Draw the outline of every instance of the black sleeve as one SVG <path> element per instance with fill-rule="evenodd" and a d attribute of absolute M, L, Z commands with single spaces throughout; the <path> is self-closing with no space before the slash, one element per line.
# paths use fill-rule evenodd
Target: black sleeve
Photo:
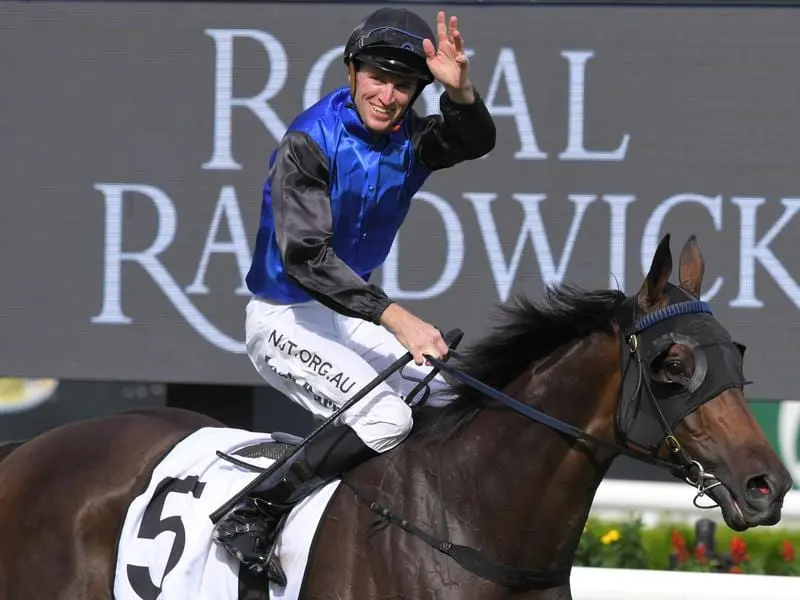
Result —
<path fill-rule="evenodd" d="M 329 245 L 333 232 L 332 213 L 329 192 L 329 172 L 328 161 L 320 148 L 307 134 L 300 132 L 288 132 L 279 146 L 271 174 L 271 197 L 277 243 L 288 277 L 310 295 L 324 305 L 341 314 L 360 318 L 378 324 L 382 313 L 391 301 L 382 289 L 366 282 L 338 257 Z"/>
<path fill-rule="evenodd" d="M 474 90 L 475 100 L 472 104 L 460 104 L 451 100 L 446 92 L 440 96 L 440 114 L 414 118 L 412 128 L 412 140 L 418 160 L 429 169 L 434 170 L 446 168 L 467 160 L 476 159 L 488 153 L 494 148 L 496 140 L 496 128 L 493 120 L 477 90 Z"/>

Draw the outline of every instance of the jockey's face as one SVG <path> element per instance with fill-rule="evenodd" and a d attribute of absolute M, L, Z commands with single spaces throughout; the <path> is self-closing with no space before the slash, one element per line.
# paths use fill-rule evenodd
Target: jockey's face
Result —
<path fill-rule="evenodd" d="M 379 134 L 386 133 L 403 113 L 409 104 L 416 90 L 417 82 L 413 79 L 403 77 L 385 72 L 363 63 L 355 73 L 355 86 L 354 99 L 357 110 L 365 127 L 374 133 Z"/>

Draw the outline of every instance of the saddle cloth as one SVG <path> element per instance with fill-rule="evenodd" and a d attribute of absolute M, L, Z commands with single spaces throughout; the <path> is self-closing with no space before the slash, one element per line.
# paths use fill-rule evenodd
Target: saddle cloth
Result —
<path fill-rule="evenodd" d="M 256 477 L 256 473 L 234 465 L 216 456 L 217 450 L 230 454 L 250 445 L 273 441 L 272 435 L 229 428 L 208 428 L 199 430 L 180 441 L 156 466 L 145 490 L 130 503 L 118 540 L 114 587 L 114 599 L 122 600 L 239 600 L 239 561 L 211 540 L 213 528 L 209 515 Z M 310 550 L 321 516 L 340 481 L 336 480 L 307 497 L 293 509 L 277 542 L 280 558 L 289 582 L 284 589 L 269 582 L 269 600 L 298 600 Z M 264 468 L 274 461 L 265 457 L 240 459 Z"/>

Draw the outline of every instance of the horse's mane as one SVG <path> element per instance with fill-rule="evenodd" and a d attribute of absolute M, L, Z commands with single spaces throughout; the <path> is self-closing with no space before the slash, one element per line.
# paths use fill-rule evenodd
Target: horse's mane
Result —
<path fill-rule="evenodd" d="M 621 291 L 613 290 L 586 291 L 576 286 L 547 287 L 542 302 L 537 303 L 519 294 L 503 305 L 498 305 L 493 327 L 487 335 L 460 352 L 460 359 L 450 359 L 448 363 L 494 389 L 502 389 L 536 361 L 547 356 L 562 345 L 600 331 L 612 334 L 614 318 L 626 297 Z M 454 379 L 443 372 L 450 385 L 444 393 L 455 398 L 450 404 L 440 408 L 415 408 L 415 420 L 419 421 L 414 433 L 433 437 L 450 435 L 454 427 L 471 417 L 482 404 L 484 398 L 482 394 L 470 386 Z"/>

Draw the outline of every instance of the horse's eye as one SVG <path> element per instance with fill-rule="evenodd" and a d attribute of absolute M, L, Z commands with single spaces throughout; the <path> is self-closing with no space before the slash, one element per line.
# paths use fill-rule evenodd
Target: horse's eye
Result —
<path fill-rule="evenodd" d="M 666 360 L 663 365 L 663 370 L 666 375 L 673 377 L 678 377 L 683 375 L 685 370 L 683 363 L 680 359 L 675 358 Z"/>

